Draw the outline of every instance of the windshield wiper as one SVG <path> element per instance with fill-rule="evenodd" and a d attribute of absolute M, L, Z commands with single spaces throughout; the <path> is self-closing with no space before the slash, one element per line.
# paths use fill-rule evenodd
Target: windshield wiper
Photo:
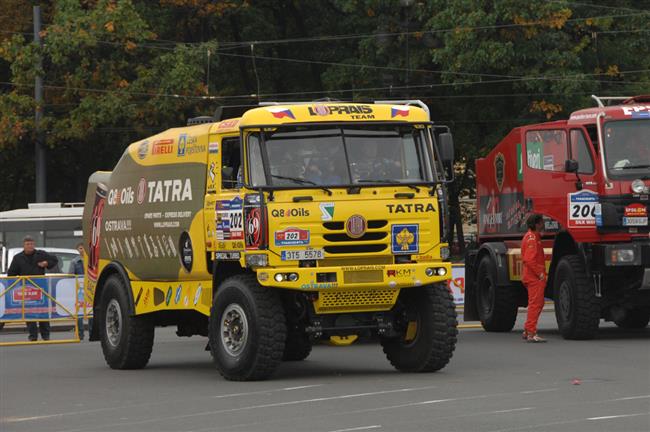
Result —
<path fill-rule="evenodd" d="M 360 179 L 362 180 L 357 180 L 357 183 L 383 183 L 392 184 L 409 187 L 410 188 L 415 190 L 418 192 L 420 191 L 419 187 L 416 186 L 411 184 L 405 183 L 403 183 L 397 180 L 393 179 Z"/>
<path fill-rule="evenodd" d="M 650 168 L 650 165 L 648 164 L 644 164 L 646 165 L 628 165 L 618 168 L 621 169 L 635 169 L 646 168 Z"/>
<path fill-rule="evenodd" d="M 328 195 L 332 196 L 332 191 L 329 189 L 323 186 L 317 184 L 317 183 L 310 180 L 294 177 L 275 175 L 272 174 L 271 177 L 274 178 L 293 181 L 299 184 L 312 185 L 328 193 Z"/>

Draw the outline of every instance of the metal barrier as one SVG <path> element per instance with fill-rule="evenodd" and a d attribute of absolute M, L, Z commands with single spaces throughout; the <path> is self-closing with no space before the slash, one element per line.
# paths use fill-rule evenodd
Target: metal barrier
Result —
<path fill-rule="evenodd" d="M 38 344 L 78 343 L 80 341 L 78 322 L 79 318 L 87 319 L 92 318 L 92 308 L 88 307 L 89 303 L 83 288 L 83 278 L 77 275 L 61 274 L 57 275 L 0 277 L 0 324 L 12 323 L 47 322 L 52 323 L 72 321 L 74 328 L 74 338 L 43 341 L 24 341 L 0 342 L 0 346 L 8 346 Z"/>

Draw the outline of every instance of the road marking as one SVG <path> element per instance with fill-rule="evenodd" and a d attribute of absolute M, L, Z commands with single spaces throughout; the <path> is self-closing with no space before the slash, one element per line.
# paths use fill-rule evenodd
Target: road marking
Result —
<path fill-rule="evenodd" d="M 548 389 L 535 390 L 527 391 L 522 391 L 519 393 L 524 394 L 532 394 L 546 392 L 555 391 L 560 389 L 558 388 L 550 388 Z"/>
<path fill-rule="evenodd" d="M 365 430 L 381 428 L 381 425 L 372 425 L 368 426 L 365 426 L 352 428 L 340 429 L 335 430 L 329 432 L 347 432 Z"/>
<path fill-rule="evenodd" d="M 523 407 L 525 408 L 520 408 L 505 410 L 491 411 L 484 414 L 495 414 L 508 413 L 512 412 L 525 411 L 531 410 L 534 408 L 532 407 Z"/>
<path fill-rule="evenodd" d="M 606 420 L 619 418 L 632 417 L 648 415 L 650 415 L 650 411 L 645 413 L 624 414 L 618 415 L 614 415 L 597 417 L 587 418 L 586 420 L 594 421 L 601 420 Z"/>
<path fill-rule="evenodd" d="M 125 406 L 109 407 L 94 409 L 60 413 L 39 416 L 25 417 L 9 417 L 0 419 L 4 422 L 10 423 L 14 423 L 39 420 L 68 416 L 81 415 L 114 410 L 118 410 L 130 408 L 145 407 L 171 403 L 174 401 L 166 401 L 162 402 L 156 402 L 141 404 L 136 404 Z M 252 392 L 235 393 L 212 396 L 210 397 L 215 399 L 236 397 L 260 394 L 270 394 L 280 392 L 299 390 L 309 388 L 319 387 L 324 384 L 315 384 L 313 385 L 309 385 L 263 390 Z"/>
<path fill-rule="evenodd" d="M 620 398 L 612 399 L 609 401 L 621 401 L 630 400 L 643 399 L 650 398 L 650 395 L 644 395 L 640 396 L 622 397 Z"/>
<path fill-rule="evenodd" d="M 439 387 L 437 386 L 424 386 L 426 387 L 405 388 L 352 394 L 348 394 L 333 396 L 298 400 L 246 406 L 235 408 L 207 411 L 189 414 L 156 418 L 132 422 L 106 424 L 102 425 L 96 425 L 89 428 L 66 430 L 66 432 L 74 432 L 101 429 L 114 426 L 129 426 L 183 419 L 202 416 L 206 416 L 225 413 L 239 412 L 243 411 L 267 408 L 272 408 L 289 406 L 313 403 L 373 396 L 398 393 L 427 390 Z"/>

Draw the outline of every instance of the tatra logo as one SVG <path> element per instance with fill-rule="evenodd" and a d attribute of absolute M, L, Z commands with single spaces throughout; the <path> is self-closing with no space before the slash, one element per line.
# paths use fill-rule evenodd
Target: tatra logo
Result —
<path fill-rule="evenodd" d="M 424 204 L 412 204 L 388 204 L 386 205 L 388 209 L 389 213 L 423 213 L 434 212 L 436 211 L 432 203 Z"/>
<path fill-rule="evenodd" d="M 354 215 L 347 219 L 346 226 L 346 232 L 350 237 L 355 238 L 360 238 L 365 234 L 367 225 L 364 217 L 360 215 Z"/>
<path fill-rule="evenodd" d="M 191 181 L 188 177 L 187 179 L 173 179 L 153 181 L 148 181 L 148 203 L 165 202 L 177 202 L 189 200 L 192 201 L 192 192 Z"/>
<path fill-rule="evenodd" d="M 495 171 L 495 178 L 496 182 L 499 192 L 501 192 L 504 181 L 505 173 L 505 158 L 502 153 L 498 153 L 495 157 L 494 163 Z"/>

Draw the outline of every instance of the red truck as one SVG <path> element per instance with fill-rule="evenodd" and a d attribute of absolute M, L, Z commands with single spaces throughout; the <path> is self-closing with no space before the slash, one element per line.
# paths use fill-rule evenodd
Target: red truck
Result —
<path fill-rule="evenodd" d="M 612 321 L 622 328 L 645 328 L 650 320 L 650 229 L 648 222 L 650 187 L 650 95 L 632 97 L 601 98 L 593 96 L 599 106 L 573 112 L 569 119 L 514 128 L 486 157 L 476 160 L 478 225 L 478 246 L 466 255 L 465 321 L 480 321 L 486 331 L 505 332 L 512 330 L 516 319 L 518 307 L 527 305 L 527 293 L 521 282 L 522 266 L 520 244 L 526 229 L 525 220 L 530 213 L 541 213 L 546 221 L 542 237 L 549 277 L 544 296 L 554 300 L 557 324 L 565 339 L 589 339 L 595 337 L 601 319 Z"/>

